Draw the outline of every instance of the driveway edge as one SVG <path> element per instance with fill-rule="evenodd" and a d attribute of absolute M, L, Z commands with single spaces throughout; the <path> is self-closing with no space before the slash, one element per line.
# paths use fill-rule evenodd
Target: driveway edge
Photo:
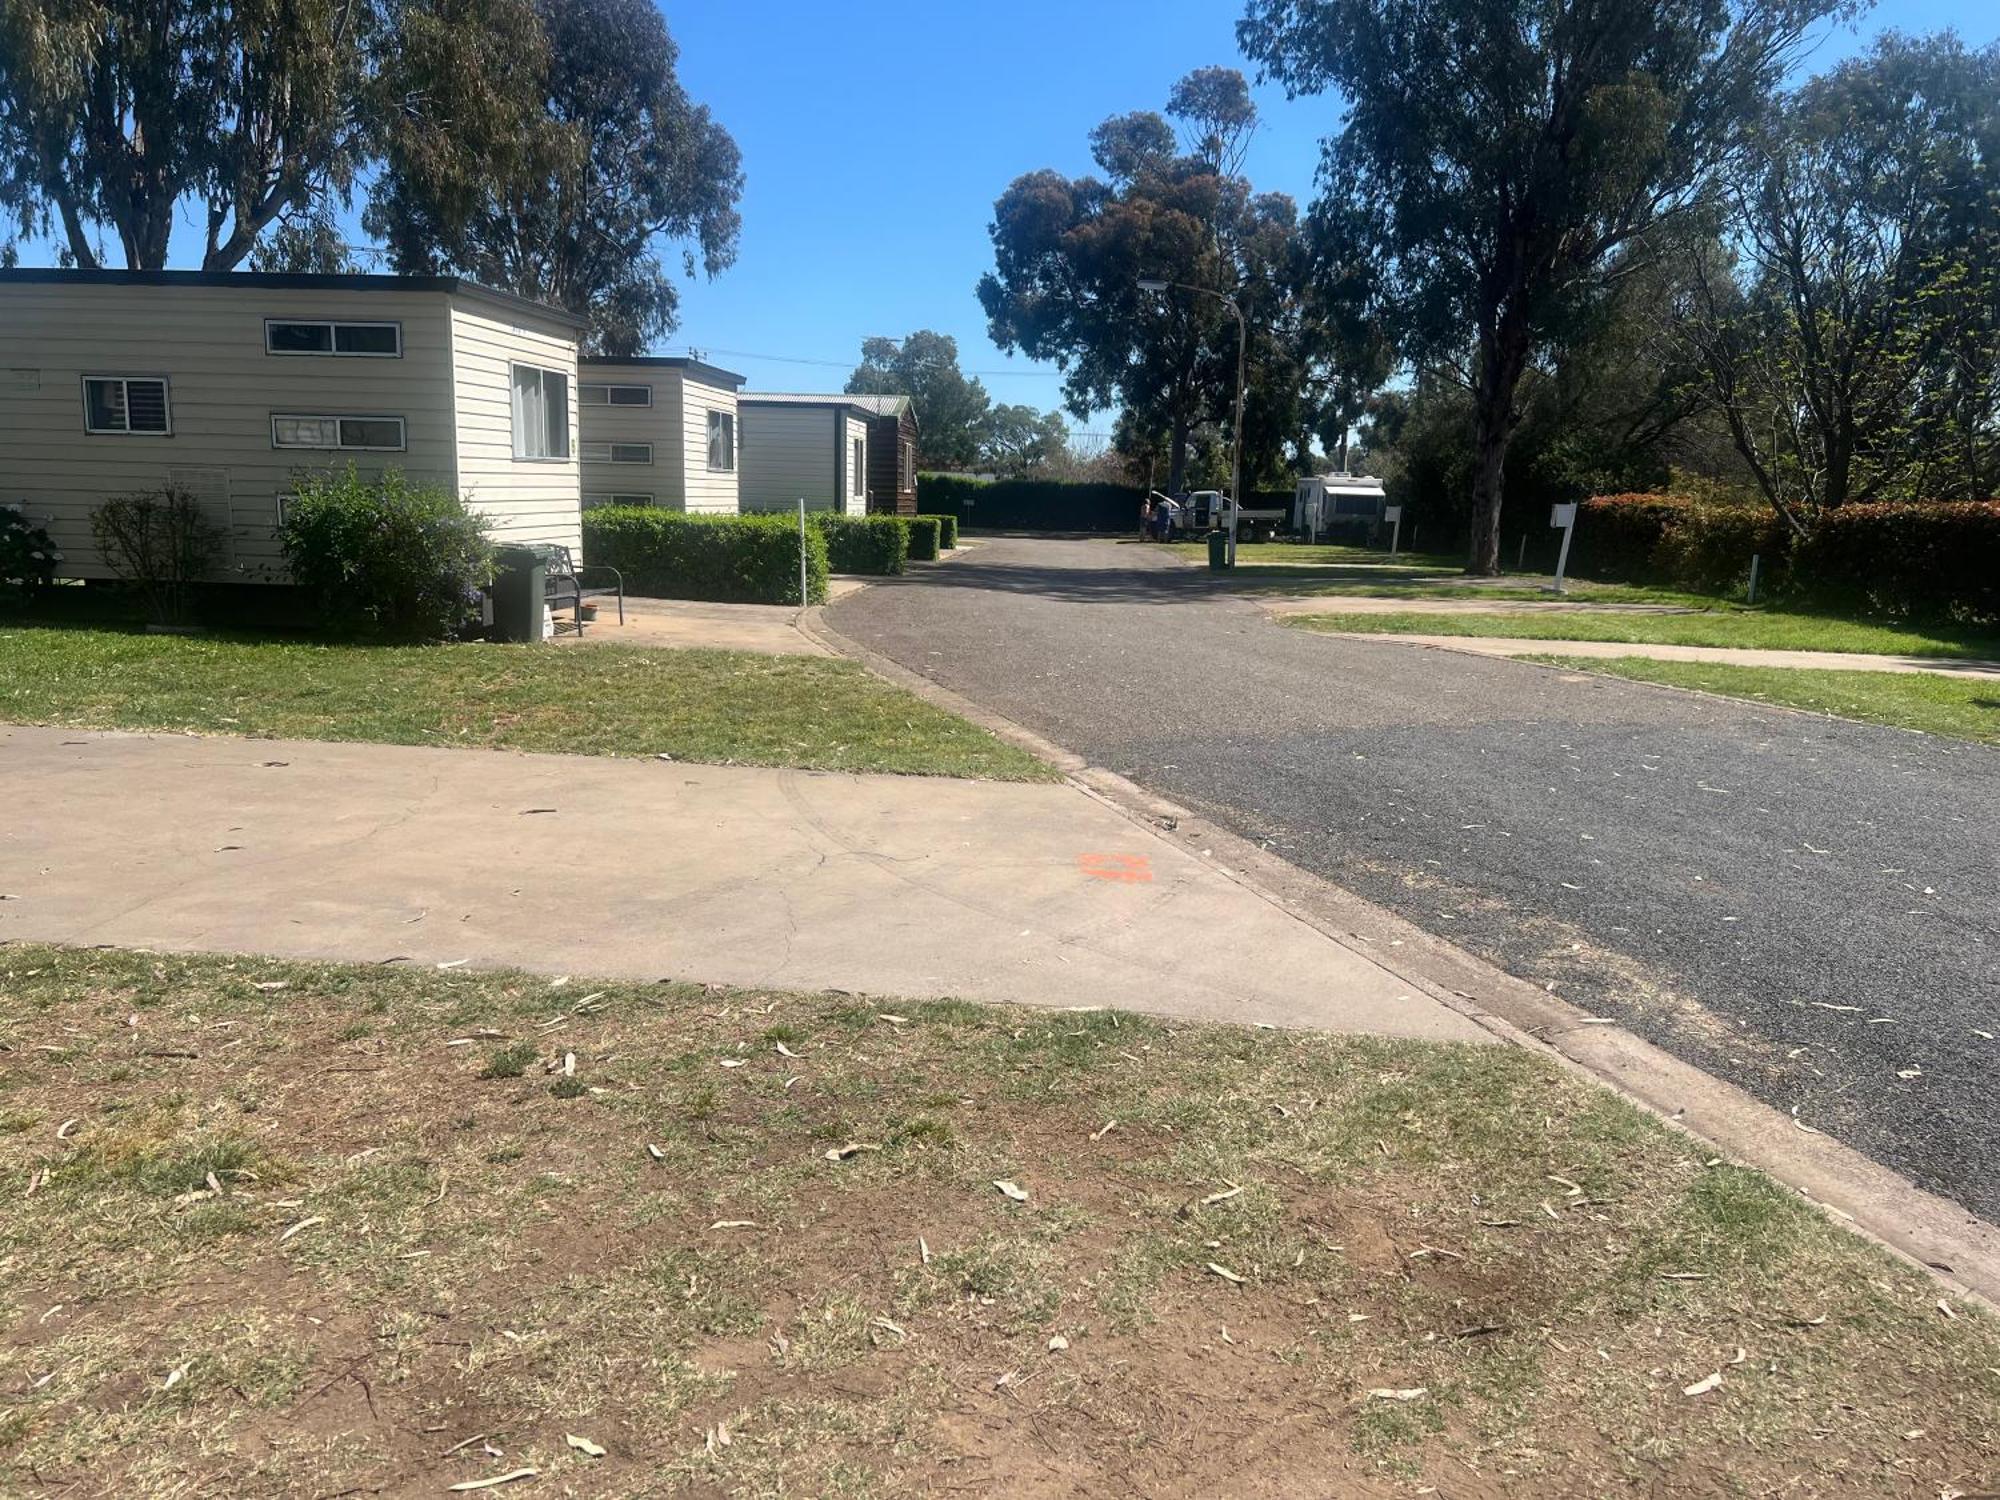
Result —
<path fill-rule="evenodd" d="M 1780 1181 L 1836 1220 L 1996 1311 L 2000 1311 L 2000 1228 L 1909 1182 L 1887 1167 L 1662 1049 L 1623 1027 L 1546 992 L 1171 802 L 837 632 L 817 606 L 801 613 L 800 632 L 891 682 L 1047 760 L 1082 791 L 1150 829 L 1184 838 L 1220 872 L 1504 1040 L 1529 1048 L 1612 1088 L 1659 1120 Z"/>

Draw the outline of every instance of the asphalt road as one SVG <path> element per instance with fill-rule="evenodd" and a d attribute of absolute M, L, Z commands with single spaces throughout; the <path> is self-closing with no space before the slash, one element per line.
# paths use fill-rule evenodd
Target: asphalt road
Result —
<path fill-rule="evenodd" d="M 1519 663 L 1285 629 L 1207 574 L 1146 547 L 1099 541 L 994 538 L 967 557 L 853 594 L 828 612 L 835 629 L 1445 937 L 1632 1029 L 1981 1214 L 2000 1221 L 2000 750 Z"/>

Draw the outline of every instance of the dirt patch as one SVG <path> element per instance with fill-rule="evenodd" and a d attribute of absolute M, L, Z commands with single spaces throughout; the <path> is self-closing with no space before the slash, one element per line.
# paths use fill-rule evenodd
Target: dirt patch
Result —
<path fill-rule="evenodd" d="M 1162 1024 L 1107 1012 L 982 1011 L 966 1006 L 104 953 L 0 950 L 0 1487 L 0 1491 L 422 1495 L 532 1467 L 502 1495 L 1000 1494 L 1034 1496 L 1925 1495 L 1987 1487 L 2000 1466 L 2000 1340 L 1991 1324 L 1746 1171 L 1708 1162 L 1649 1120 L 1521 1052 Z"/>

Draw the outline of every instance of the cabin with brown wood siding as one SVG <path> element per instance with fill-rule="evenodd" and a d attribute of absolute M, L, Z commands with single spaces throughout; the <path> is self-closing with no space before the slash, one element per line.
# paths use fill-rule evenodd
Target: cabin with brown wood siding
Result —
<path fill-rule="evenodd" d="M 918 428 L 912 399 L 905 395 L 855 395 L 847 398 L 852 404 L 873 414 L 870 424 L 868 476 L 868 511 L 872 514 L 915 515 L 917 508 L 916 475 Z"/>

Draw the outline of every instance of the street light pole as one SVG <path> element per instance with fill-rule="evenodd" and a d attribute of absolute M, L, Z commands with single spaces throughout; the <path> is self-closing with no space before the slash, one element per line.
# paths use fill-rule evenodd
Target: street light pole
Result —
<path fill-rule="evenodd" d="M 1140 278 L 1137 284 L 1142 291 L 1163 291 L 1172 286 L 1216 298 L 1230 311 L 1238 325 L 1239 341 L 1232 449 L 1232 482 L 1227 547 L 1227 565 L 1233 569 L 1237 560 L 1237 531 L 1242 502 L 1242 473 L 1243 427 L 1246 387 L 1247 323 L 1239 304 L 1233 296 L 1204 287 L 1160 278 Z"/>

